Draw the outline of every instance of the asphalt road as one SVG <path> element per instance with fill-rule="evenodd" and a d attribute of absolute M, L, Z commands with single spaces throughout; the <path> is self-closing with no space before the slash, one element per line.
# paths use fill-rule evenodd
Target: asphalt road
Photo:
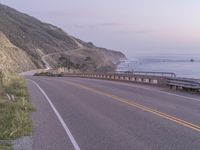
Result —
<path fill-rule="evenodd" d="M 37 111 L 32 114 L 35 129 L 33 135 L 33 150 L 94 150 L 200 150 L 200 96 L 195 96 L 188 94 L 179 93 L 178 95 L 164 91 L 165 89 L 118 82 L 91 79 L 69 78 L 31 77 L 27 77 L 30 98 Z"/>

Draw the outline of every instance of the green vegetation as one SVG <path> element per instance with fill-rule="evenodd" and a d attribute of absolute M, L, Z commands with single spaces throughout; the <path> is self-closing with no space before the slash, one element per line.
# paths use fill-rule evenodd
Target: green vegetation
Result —
<path fill-rule="evenodd" d="M 6 80 L 3 80 L 3 83 L 0 83 L 0 140 L 10 140 L 30 135 L 32 131 L 32 123 L 29 114 L 34 110 L 31 104 L 28 100 L 28 94 L 26 86 L 25 80 L 20 77 L 14 76 L 13 76 Z M 5 150 L 10 148 L 10 145 L 5 143 L 6 144 L 0 143 L 0 150 L 3 149 Z"/>
<path fill-rule="evenodd" d="M 69 59 L 71 58 L 67 58 L 62 56 L 59 58 L 59 61 L 58 66 L 61 67 L 65 67 L 69 69 L 71 68 L 75 68 L 77 66 Z"/>
<path fill-rule="evenodd" d="M 88 70 L 92 71 L 96 71 L 96 67 L 97 68 L 95 63 L 90 56 L 85 57 L 84 61 L 79 63 L 75 63 L 70 60 L 72 59 L 62 56 L 59 58 L 59 62 L 57 67 L 64 67 L 70 69 L 76 69 L 82 71 L 88 71 Z"/>
<path fill-rule="evenodd" d="M 107 72 L 111 72 L 115 70 L 115 68 L 110 66 L 103 66 L 99 68 L 95 71 L 104 73 Z"/>
<path fill-rule="evenodd" d="M 7 143 L 3 144 L 0 144 L 0 150 L 12 150 L 12 145 Z"/>

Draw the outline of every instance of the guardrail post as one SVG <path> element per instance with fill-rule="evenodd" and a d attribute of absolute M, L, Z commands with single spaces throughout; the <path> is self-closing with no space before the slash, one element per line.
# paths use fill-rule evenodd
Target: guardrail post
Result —
<path fill-rule="evenodd" d="M 174 90 L 177 90 L 177 86 L 172 86 L 173 91 Z"/>
<path fill-rule="evenodd" d="M 158 84 L 158 80 L 154 79 L 151 79 L 151 83 L 154 84 Z"/>
<path fill-rule="evenodd" d="M 122 76 L 121 75 L 120 80 L 124 80 L 124 77 Z"/>
<path fill-rule="evenodd" d="M 115 79 L 118 80 L 119 78 L 119 76 L 115 76 Z"/>
<path fill-rule="evenodd" d="M 145 78 L 144 80 L 143 78 L 143 82 L 148 83 L 150 82 L 150 79 Z"/>
<path fill-rule="evenodd" d="M 136 78 L 137 83 L 138 82 L 142 82 L 142 79 L 140 78 Z"/>
<path fill-rule="evenodd" d="M 131 81 L 135 81 L 135 77 L 131 77 L 130 81 L 131 79 Z"/>

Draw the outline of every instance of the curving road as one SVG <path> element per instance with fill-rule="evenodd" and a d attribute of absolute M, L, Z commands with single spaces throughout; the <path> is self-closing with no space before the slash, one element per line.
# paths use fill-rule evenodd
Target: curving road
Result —
<path fill-rule="evenodd" d="M 171 93 L 161 88 L 109 81 L 91 79 L 71 78 L 30 77 L 27 77 L 29 91 L 31 100 L 37 110 L 32 116 L 36 127 L 33 134 L 33 149 L 37 150 L 110 150 L 200 150 L 200 96 L 183 93 Z"/>

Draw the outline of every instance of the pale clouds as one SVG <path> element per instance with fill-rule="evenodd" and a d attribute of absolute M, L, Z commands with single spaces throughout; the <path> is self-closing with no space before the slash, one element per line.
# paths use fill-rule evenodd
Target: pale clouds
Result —
<path fill-rule="evenodd" d="M 150 30 L 139 30 L 135 31 L 135 34 L 145 34 L 143 35 L 150 34 L 155 32 L 157 31 L 153 30 L 149 29 Z"/>
<path fill-rule="evenodd" d="M 100 29 L 105 28 L 103 29 L 108 28 L 119 28 L 123 26 L 124 26 L 124 24 L 115 22 L 106 22 L 104 23 L 89 24 L 82 25 L 78 24 L 74 24 L 75 29 L 76 28 L 88 29 L 91 30 L 89 29 L 97 30 L 95 29 Z"/>

